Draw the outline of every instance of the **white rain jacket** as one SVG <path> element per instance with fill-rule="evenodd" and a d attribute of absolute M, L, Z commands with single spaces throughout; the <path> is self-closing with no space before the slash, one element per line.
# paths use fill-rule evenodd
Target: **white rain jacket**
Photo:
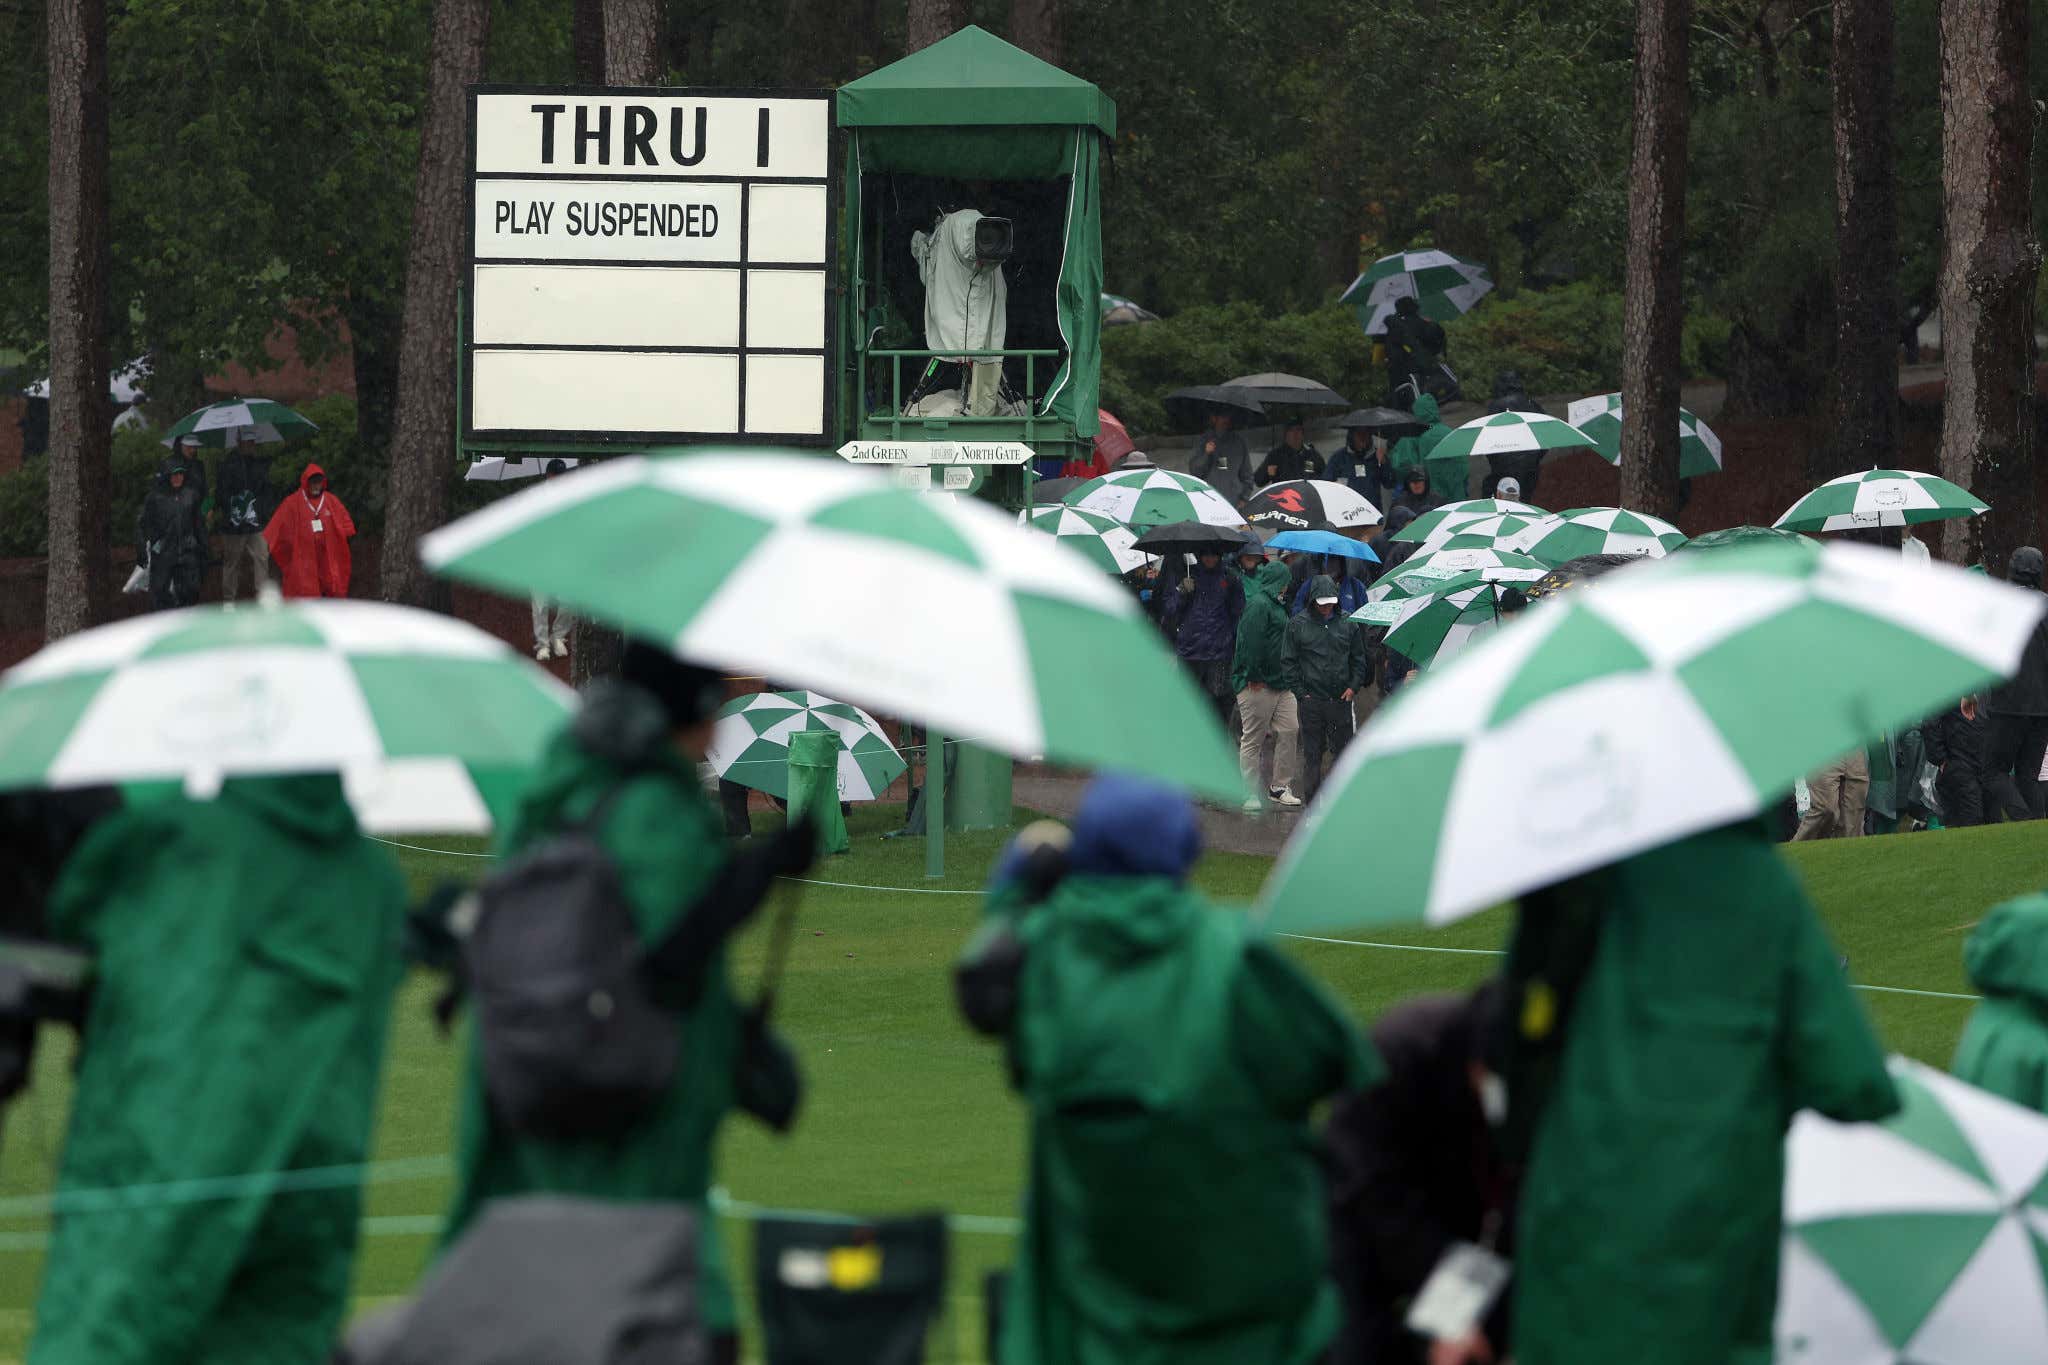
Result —
<path fill-rule="evenodd" d="M 933 232 L 914 232 L 911 247 L 926 293 L 925 310 L 926 346 L 934 352 L 1002 349 L 1006 342 L 1007 288 L 1000 264 L 977 270 L 974 252 L 975 226 L 982 215 L 970 207 L 943 216 Z M 941 359 L 956 360 L 962 357 L 942 354 Z"/>

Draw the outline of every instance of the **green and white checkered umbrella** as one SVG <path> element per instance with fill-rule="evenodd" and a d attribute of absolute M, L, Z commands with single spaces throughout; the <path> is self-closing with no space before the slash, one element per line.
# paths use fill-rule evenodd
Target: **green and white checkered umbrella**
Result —
<path fill-rule="evenodd" d="M 1493 546 L 1447 547 L 1414 555 L 1395 570 L 1378 578 L 1367 591 L 1368 603 L 1429 593 L 1449 580 L 1468 572 L 1479 571 L 1497 574 L 1502 581 L 1534 581 L 1551 567 L 1532 557 Z"/>
<path fill-rule="evenodd" d="M 1598 579 L 1530 609 L 1524 618 L 1403 689 L 1353 741 L 1285 851 L 1262 896 L 1271 929 L 1310 932 L 1342 925 L 1454 920 L 1528 891 L 1768 808 L 1804 773 L 1894 727 L 2013 672 L 2048 598 L 1957 570 L 1914 566 L 1899 555 L 1849 543 L 1820 547 L 1780 544 L 1671 558 Z M 1381 851 L 1367 879 L 1358 876 L 1357 839 L 1383 817 L 1386 792 L 1401 792 L 1411 836 Z"/>
<path fill-rule="evenodd" d="M 1137 533 L 1106 516 L 1059 504 L 1035 506 L 1020 514 L 1020 521 L 1031 528 L 1051 536 L 1082 555 L 1105 572 L 1119 576 L 1143 567 L 1151 556 L 1132 547 Z"/>
<path fill-rule="evenodd" d="M 1443 437 L 1428 453 L 1431 460 L 1458 456 L 1473 457 L 1497 454 L 1584 450 L 1601 453 L 1593 440 L 1571 424 L 1543 413 L 1508 412 L 1484 416 L 1459 426 Z"/>
<path fill-rule="evenodd" d="M 758 693 L 736 698 L 722 707 L 705 760 L 722 779 L 784 799 L 788 797 L 787 768 L 791 735 L 807 731 L 832 730 L 843 742 L 838 767 L 838 793 L 843 801 L 874 801 L 907 771 L 907 764 L 872 717 L 862 710 L 809 691 Z"/>
<path fill-rule="evenodd" d="M 1554 566 L 1585 555 L 1598 554 L 1636 555 L 1658 559 L 1687 541 L 1683 533 L 1669 523 L 1652 516 L 1611 507 L 1575 508 L 1546 517 L 1505 543 L 1506 547 Z"/>
<path fill-rule="evenodd" d="M 1131 594 L 1086 561 L 982 502 L 901 491 L 877 471 L 805 454 L 756 448 L 618 459 L 524 490 L 423 539 L 421 556 L 434 571 L 508 594 L 546 596 L 708 665 L 768 676 L 1018 756 L 1142 772 L 1218 797 L 1244 798 L 1235 758 L 1204 698 L 1149 625 Z M 1085 685 L 1088 679 L 1115 678 L 1116 687 Z"/>
<path fill-rule="evenodd" d="M 207 447 L 224 447 L 230 434 L 239 430 L 245 440 L 261 443 L 279 442 L 316 431 L 317 425 L 285 405 L 261 398 L 226 400 L 203 407 L 188 414 L 172 427 L 161 443 L 169 447 L 180 437 L 190 435 Z"/>
<path fill-rule="evenodd" d="M 1119 471 L 1092 479 L 1070 490 L 1063 500 L 1066 505 L 1093 512 L 1132 527 L 1152 527 L 1194 520 L 1211 525 L 1236 527 L 1246 525 L 1244 515 L 1206 481 L 1187 474 L 1154 468 Z"/>
<path fill-rule="evenodd" d="M 233 611 L 210 606 L 150 614 L 82 633 L 52 644 L 0 677 L 0 789 L 182 781 L 194 795 L 209 795 L 225 777 L 340 771 L 367 826 L 388 830 L 474 831 L 488 828 L 574 705 L 571 690 L 481 630 L 436 613 L 352 600 L 271 601 Z"/>
<path fill-rule="evenodd" d="M 1622 421 L 1622 396 L 1617 392 L 1574 400 L 1567 409 L 1567 420 L 1594 441 L 1600 453 L 1612 463 L 1619 465 Z M 1722 468 L 1722 445 L 1719 437 L 1691 411 L 1681 407 L 1679 413 L 1680 476 L 1688 478 L 1718 473 Z"/>
<path fill-rule="evenodd" d="M 1497 622 L 1499 593 L 1512 583 L 1498 575 L 1535 576 L 1541 570 L 1494 570 L 1494 575 L 1475 570 L 1445 581 L 1426 594 L 1371 603 L 1351 614 L 1354 621 L 1388 626 L 1385 646 L 1422 666 L 1451 658 L 1476 636 L 1494 628 Z"/>
<path fill-rule="evenodd" d="M 1839 1124 L 1807 1112 L 1796 1119 L 1788 1139 L 1783 1248 L 1775 1337 L 1779 1365 L 2031 1365 L 2048 1360 L 2048 1118 L 1919 1063 L 1894 1057 L 1890 1068 L 1902 1101 L 1902 1112 L 1878 1124 Z"/>
<path fill-rule="evenodd" d="M 1449 521 L 1470 521 L 1506 514 L 1516 515 L 1533 521 L 1548 514 L 1544 509 L 1511 500 L 1493 499 L 1470 499 L 1447 503 L 1422 514 L 1393 536 L 1394 541 L 1422 543 Z"/>
<path fill-rule="evenodd" d="M 1422 553 L 1447 548 L 1511 548 L 1518 537 L 1541 518 L 1509 513 L 1441 523 L 1421 543 Z"/>
<path fill-rule="evenodd" d="M 1351 304 L 1368 336 L 1382 335 L 1400 297 L 1417 297 L 1423 317 L 1443 322 L 1469 311 L 1494 286 L 1483 264 L 1432 247 L 1384 256 L 1356 278 L 1339 300 Z"/>
<path fill-rule="evenodd" d="M 1831 532 L 1887 526 L 1898 526 L 1978 515 L 1989 510 L 1989 506 L 1966 490 L 1938 476 L 1911 471 L 1875 470 L 1835 478 L 1808 493 L 1772 524 L 1777 528 L 1805 532 Z"/>

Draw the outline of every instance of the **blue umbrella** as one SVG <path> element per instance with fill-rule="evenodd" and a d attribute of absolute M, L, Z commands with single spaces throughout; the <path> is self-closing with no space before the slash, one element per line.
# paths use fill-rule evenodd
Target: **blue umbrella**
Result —
<path fill-rule="evenodd" d="M 1340 556 L 1378 563 L 1381 559 L 1369 545 L 1330 531 L 1297 530 L 1280 533 L 1266 543 L 1268 549 Z"/>

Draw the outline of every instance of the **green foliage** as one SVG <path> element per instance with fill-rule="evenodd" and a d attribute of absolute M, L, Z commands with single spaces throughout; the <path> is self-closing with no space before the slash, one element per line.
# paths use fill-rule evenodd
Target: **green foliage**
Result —
<path fill-rule="evenodd" d="M 40 458 L 26 462 L 20 469 L 0 477 L 0 558 L 39 557 L 47 555 L 48 460 Z"/>
<path fill-rule="evenodd" d="M 1193 384 L 1217 383 L 1247 373 L 1278 371 L 1307 376 L 1361 401 L 1384 382 L 1369 371 L 1369 347 L 1352 310 L 1332 305 L 1309 313 L 1270 315 L 1249 302 L 1188 309 L 1161 322 L 1111 328 L 1103 334 L 1102 402 L 1134 431 L 1157 432 L 1169 429 L 1162 399 L 1171 390 Z"/>

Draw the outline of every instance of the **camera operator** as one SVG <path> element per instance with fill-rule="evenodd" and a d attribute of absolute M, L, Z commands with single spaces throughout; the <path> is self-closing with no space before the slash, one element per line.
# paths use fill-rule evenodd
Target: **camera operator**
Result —
<path fill-rule="evenodd" d="M 976 209 L 966 208 L 940 215 L 929 232 L 914 232 L 910 246 L 925 292 L 925 336 L 927 348 L 937 353 L 912 394 L 913 403 L 931 392 L 960 388 L 966 416 L 988 416 L 994 412 L 1001 376 L 1001 360 L 947 353 L 1000 350 L 1006 345 L 1008 290 L 1003 268 L 1015 245 L 1009 219 L 985 217 Z"/>

